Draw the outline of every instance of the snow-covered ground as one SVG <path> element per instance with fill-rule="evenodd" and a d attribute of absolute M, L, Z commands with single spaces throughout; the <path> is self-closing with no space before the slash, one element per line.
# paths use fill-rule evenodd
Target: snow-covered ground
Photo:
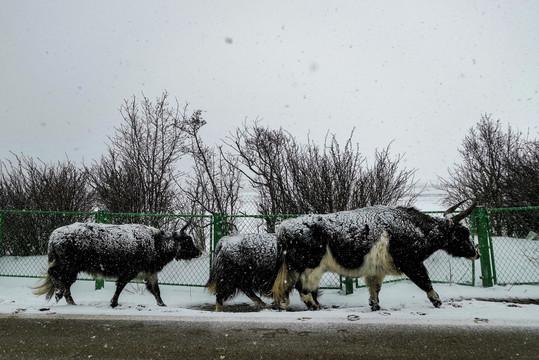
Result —
<path fill-rule="evenodd" d="M 367 289 L 356 289 L 353 295 L 343 295 L 339 290 L 324 290 L 319 302 L 326 307 L 320 311 L 307 311 L 296 292 L 291 295 L 291 311 L 283 312 L 271 310 L 254 311 L 253 303 L 243 294 L 225 304 L 225 313 L 213 313 L 215 298 L 200 287 L 161 286 L 162 297 L 168 307 L 157 307 L 153 296 L 147 292 L 142 284 L 129 284 L 121 294 L 118 307 L 113 309 L 108 305 L 115 289 L 114 282 L 107 282 L 104 289 L 95 291 L 93 281 L 77 281 L 72 288 L 73 297 L 78 306 L 68 306 L 63 299 L 58 303 L 33 295 L 31 287 L 36 285 L 38 279 L 24 278 L 0 277 L 0 314 L 10 315 L 15 314 L 43 315 L 71 317 L 76 316 L 118 316 L 122 318 L 141 318 L 171 320 L 216 321 L 231 321 L 240 320 L 282 322 L 310 321 L 315 322 L 340 322 L 357 321 L 358 323 L 448 325 L 475 326 L 510 326 L 539 328 L 539 286 L 532 285 L 510 286 L 496 286 L 489 288 L 444 284 L 433 285 L 443 301 L 442 307 L 437 309 L 432 306 L 424 293 L 408 280 L 384 284 L 380 296 L 382 311 L 372 312 L 369 307 Z"/>

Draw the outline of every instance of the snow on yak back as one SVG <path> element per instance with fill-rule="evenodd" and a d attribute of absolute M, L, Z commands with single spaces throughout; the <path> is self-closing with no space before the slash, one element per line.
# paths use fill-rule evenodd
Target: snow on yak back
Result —
<path fill-rule="evenodd" d="M 164 231 L 144 225 L 136 224 L 115 225 L 92 223 L 75 223 L 55 229 L 49 238 L 48 251 L 48 258 L 49 266 L 46 277 L 34 291 L 36 295 L 45 295 L 48 301 L 54 293 L 58 302 L 64 296 L 68 304 L 75 304 L 71 295 L 70 288 L 75 281 L 79 272 L 85 272 L 95 277 L 116 278 L 116 291 L 111 300 L 111 307 L 117 307 L 120 293 L 128 282 L 136 278 L 144 280 L 147 288 L 154 296 L 158 305 L 165 306 L 161 298 L 158 284 L 157 273 L 167 264 L 174 259 L 179 260 L 187 260 L 195 258 L 201 255 L 200 250 L 195 246 L 191 237 L 185 233 L 186 226 L 179 231 L 172 232 Z"/>
<path fill-rule="evenodd" d="M 436 308 L 442 305 L 439 296 L 434 290 L 423 262 L 437 250 L 443 250 L 453 256 L 475 260 L 479 258 L 479 251 L 471 239 L 469 230 L 458 222 L 471 213 L 477 204 L 456 215 L 452 214 L 461 203 L 447 210 L 443 218 L 436 218 L 423 213 L 414 208 L 379 206 L 375 206 L 322 215 L 306 215 L 283 221 L 278 231 L 278 249 L 281 263 L 278 275 L 272 289 L 275 302 L 281 303 L 285 293 L 298 281 L 302 282 L 301 298 L 310 310 L 318 310 L 318 305 L 309 294 L 317 288 L 323 272 L 332 272 L 349 277 L 364 277 L 370 293 L 369 303 L 373 312 L 380 309 L 378 296 L 385 276 L 404 274 L 428 295 L 429 299 Z"/>
<path fill-rule="evenodd" d="M 256 293 L 267 297 L 271 297 L 271 290 L 276 278 L 280 263 L 277 254 L 277 238 L 275 234 L 239 234 L 222 237 L 216 247 L 209 279 L 206 285 L 207 291 L 212 294 L 216 295 L 216 306 L 215 311 L 223 311 L 223 303 L 231 299 L 241 292 L 247 295 L 255 304 L 259 308 L 267 306 Z M 314 301 L 317 301 L 317 293 L 312 294 Z M 288 291 L 285 295 L 288 304 Z M 279 307 L 277 303 L 273 307 Z"/>

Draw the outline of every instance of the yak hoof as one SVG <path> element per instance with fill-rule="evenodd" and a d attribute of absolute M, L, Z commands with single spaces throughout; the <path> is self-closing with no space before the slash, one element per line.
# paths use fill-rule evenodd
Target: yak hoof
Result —
<path fill-rule="evenodd" d="M 113 308 L 116 308 L 118 306 L 118 302 L 111 302 L 110 306 Z"/>
<path fill-rule="evenodd" d="M 320 309 L 319 305 L 318 305 L 314 303 L 309 303 L 311 304 L 306 304 L 308 308 L 308 310 L 312 311 L 316 311 L 320 310 Z"/>
<path fill-rule="evenodd" d="M 371 298 L 369 300 L 369 304 L 371 308 L 372 311 L 378 311 L 380 310 L 380 306 L 378 302 L 377 302 Z"/>
<path fill-rule="evenodd" d="M 286 310 L 286 307 L 282 306 L 281 303 L 274 301 L 271 305 L 271 309 L 281 311 Z"/>
<path fill-rule="evenodd" d="M 439 296 L 433 289 L 432 291 L 428 293 L 428 297 L 431 302 L 434 306 L 434 307 L 438 308 L 442 305 L 442 301 L 441 301 Z"/>
<path fill-rule="evenodd" d="M 259 308 L 264 308 L 266 307 L 266 303 L 262 301 L 256 301 L 255 303 L 255 307 L 261 309 Z"/>
<path fill-rule="evenodd" d="M 162 302 L 160 302 L 159 301 L 158 306 L 162 307 L 166 307 L 166 304 Z"/>
<path fill-rule="evenodd" d="M 381 308 L 379 304 L 375 302 L 370 302 L 370 306 L 372 311 L 379 311 Z"/>

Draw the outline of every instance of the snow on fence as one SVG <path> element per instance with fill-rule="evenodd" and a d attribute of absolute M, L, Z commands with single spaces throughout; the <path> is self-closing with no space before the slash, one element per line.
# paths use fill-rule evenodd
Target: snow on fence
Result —
<path fill-rule="evenodd" d="M 181 227 L 187 220 L 192 222 L 191 233 L 199 247 L 208 253 L 199 258 L 189 261 L 172 261 L 159 274 L 159 283 L 166 284 L 192 286 L 204 286 L 208 278 L 212 259 L 212 252 L 218 240 L 224 235 L 236 233 L 258 233 L 273 232 L 281 221 L 295 215 L 245 215 L 223 216 L 217 214 L 213 216 L 202 215 L 196 216 L 179 215 L 119 214 L 102 212 L 92 213 L 49 212 L 35 211 L 12 211 L 0 210 L 0 276 L 23 277 L 42 277 L 47 268 L 47 244 L 50 233 L 58 227 L 78 221 L 84 222 L 127 223 L 140 223 L 169 230 Z M 479 241 L 482 254 L 481 263 L 452 257 L 441 251 L 435 252 L 425 263 L 433 282 L 454 283 L 472 285 L 482 282 L 485 287 L 494 284 L 539 284 L 539 207 L 483 210 L 484 216 L 477 210 L 471 217 L 471 227 L 476 236 L 476 241 L 484 232 L 485 239 Z M 345 279 L 335 274 L 327 273 L 322 277 L 321 288 L 343 288 Z M 354 283 L 358 288 L 364 286 L 363 279 L 355 279 Z M 386 281 L 398 281 L 406 277 L 387 277 Z M 91 280 L 91 276 L 81 273 L 78 278 Z M 487 227 L 482 231 L 482 222 Z M 439 215 L 436 211 L 433 216 Z"/>

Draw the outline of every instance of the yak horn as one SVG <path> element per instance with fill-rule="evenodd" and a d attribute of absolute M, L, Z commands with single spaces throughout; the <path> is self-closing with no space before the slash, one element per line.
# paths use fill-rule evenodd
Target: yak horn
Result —
<path fill-rule="evenodd" d="M 187 228 L 193 223 L 193 218 L 190 218 L 185 225 L 181 228 L 180 233 L 184 233 Z"/>
<path fill-rule="evenodd" d="M 461 212 L 454 216 L 452 220 L 456 223 L 460 222 L 461 220 L 470 215 L 477 205 L 477 203 L 478 202 L 474 201 L 471 206 L 467 209 Z"/>
<path fill-rule="evenodd" d="M 469 200 L 467 199 L 466 199 L 462 201 L 446 210 L 443 215 L 444 217 L 448 215 L 453 213 L 458 207 L 467 201 Z"/>

